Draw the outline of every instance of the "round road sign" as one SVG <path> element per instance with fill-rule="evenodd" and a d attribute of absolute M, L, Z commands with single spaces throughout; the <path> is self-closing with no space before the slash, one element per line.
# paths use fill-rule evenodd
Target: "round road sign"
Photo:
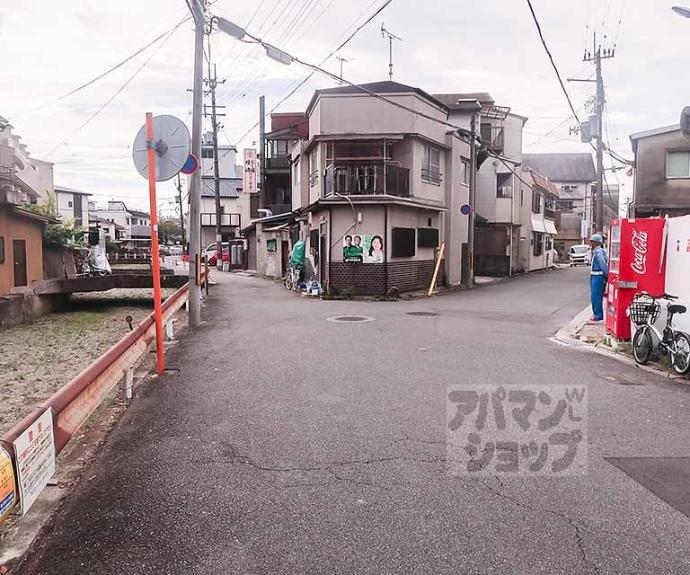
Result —
<path fill-rule="evenodd" d="M 156 154 L 156 181 L 165 181 L 170 179 L 182 169 L 189 156 L 191 139 L 186 124 L 174 116 L 162 115 L 153 117 L 153 138 L 151 144 Z M 148 179 L 148 152 L 146 132 L 146 124 L 138 132 L 133 145 L 133 159 L 136 169 L 143 177 Z"/>
<path fill-rule="evenodd" d="M 461 213 L 464 215 L 469 215 L 471 212 L 471 206 L 468 204 L 463 204 L 460 209 Z"/>
<path fill-rule="evenodd" d="M 194 154 L 190 153 L 180 171 L 186 175 L 190 175 L 194 173 L 198 170 L 199 166 L 198 160 Z"/>

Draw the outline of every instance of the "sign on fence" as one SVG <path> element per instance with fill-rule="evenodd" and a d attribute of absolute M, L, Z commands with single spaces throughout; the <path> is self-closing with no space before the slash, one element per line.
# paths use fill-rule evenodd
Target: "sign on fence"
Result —
<path fill-rule="evenodd" d="M 56 456 L 53 429 L 52 413 L 50 407 L 14 441 L 14 445 L 22 515 L 28 511 L 55 473 L 55 460 Z"/>
<path fill-rule="evenodd" d="M 0 524 L 11 511 L 17 501 L 16 487 L 12 462 L 10 455 L 0 446 Z"/>

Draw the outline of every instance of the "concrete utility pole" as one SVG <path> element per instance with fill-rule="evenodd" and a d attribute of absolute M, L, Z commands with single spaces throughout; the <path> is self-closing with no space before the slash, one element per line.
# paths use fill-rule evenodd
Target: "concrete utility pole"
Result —
<path fill-rule="evenodd" d="M 190 327 L 194 329 L 200 326 L 200 301 L 201 292 L 198 274 L 200 253 L 200 195 L 201 173 L 198 169 L 190 178 L 189 196 L 190 200 L 189 217 L 189 287 L 188 314 Z M 192 138 L 191 148 L 195 158 L 201 159 L 201 136 L 203 105 L 203 44 L 205 29 L 205 12 L 206 0 L 199 0 L 190 4 L 190 8 L 195 22 L 195 45 L 193 101 Z"/>
<path fill-rule="evenodd" d="M 216 249 L 217 267 L 222 268 L 222 216 L 220 192 L 219 160 L 218 155 L 218 130 L 216 98 L 216 88 L 218 84 L 215 65 L 213 67 L 213 76 L 211 72 L 211 52 L 210 31 L 209 29 L 208 44 L 208 79 L 206 82 L 209 86 L 211 98 L 211 115 L 213 139 L 214 185 L 215 183 L 215 215 Z M 224 80 L 219 83 L 224 83 Z"/>
<path fill-rule="evenodd" d="M 593 203 L 594 211 L 594 228 L 597 233 L 602 233 L 604 225 L 603 219 L 604 187 L 604 177 L 603 154 L 604 149 L 603 138 L 603 116 L 605 101 L 604 85 L 602 75 L 602 60 L 615 57 L 615 48 L 602 50 L 601 44 L 597 45 L 596 31 L 593 36 L 593 52 L 585 54 L 583 61 L 595 63 L 597 89 L 596 96 L 596 133 L 597 145 L 596 149 L 597 169 L 597 177 L 596 192 Z"/>
<path fill-rule="evenodd" d="M 260 116 L 259 129 L 259 138 L 258 163 L 259 173 L 257 179 L 257 185 L 259 196 L 259 208 L 265 208 L 265 192 L 264 188 L 265 166 L 265 150 L 266 146 L 265 139 L 265 97 L 261 96 L 259 99 L 259 112 Z"/>
<path fill-rule="evenodd" d="M 476 186 L 477 157 L 476 150 L 476 112 L 472 112 L 470 123 L 470 168 L 469 191 L 469 198 L 470 212 L 468 216 L 468 259 L 467 263 L 468 267 L 468 273 L 463 275 L 465 280 L 462 287 L 468 288 L 472 288 L 474 284 L 474 256 L 475 234 Z"/>
<path fill-rule="evenodd" d="M 187 242 L 185 234 L 184 213 L 183 206 L 182 193 L 182 189 L 181 178 L 178 172 L 177 177 L 176 187 L 178 192 L 176 199 L 178 201 L 178 205 L 180 214 L 180 224 L 182 236 L 182 240 L 183 250 Z"/>

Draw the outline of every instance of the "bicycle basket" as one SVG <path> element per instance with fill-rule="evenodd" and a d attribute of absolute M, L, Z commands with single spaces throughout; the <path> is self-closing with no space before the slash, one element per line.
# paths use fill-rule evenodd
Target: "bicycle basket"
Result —
<path fill-rule="evenodd" d="M 657 319 L 659 315 L 661 307 L 659 303 L 655 301 L 641 300 L 635 300 L 630 305 L 628 309 L 630 318 L 637 326 L 649 323 L 654 323 Z"/>

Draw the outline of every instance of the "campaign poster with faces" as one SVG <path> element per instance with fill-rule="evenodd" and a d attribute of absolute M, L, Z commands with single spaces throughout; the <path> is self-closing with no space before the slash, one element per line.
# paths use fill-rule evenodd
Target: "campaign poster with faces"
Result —
<path fill-rule="evenodd" d="M 353 263 L 384 263 L 384 244 L 382 235 L 374 234 L 375 235 L 354 233 L 352 234 L 346 234 L 343 239 L 343 261 Z"/>

